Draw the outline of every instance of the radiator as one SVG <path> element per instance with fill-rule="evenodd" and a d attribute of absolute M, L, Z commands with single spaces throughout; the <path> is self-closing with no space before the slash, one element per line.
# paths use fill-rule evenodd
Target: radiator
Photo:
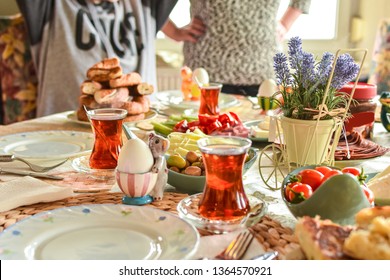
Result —
<path fill-rule="evenodd" d="M 158 91 L 175 90 L 179 90 L 181 87 L 181 82 L 180 69 L 172 68 L 157 68 L 157 83 Z"/>

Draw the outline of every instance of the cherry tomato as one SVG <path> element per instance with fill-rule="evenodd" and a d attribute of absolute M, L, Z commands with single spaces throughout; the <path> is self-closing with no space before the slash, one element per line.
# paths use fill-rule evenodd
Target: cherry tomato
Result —
<path fill-rule="evenodd" d="M 289 201 L 292 203 L 298 203 L 303 201 L 307 199 L 312 195 L 313 191 L 310 185 L 297 182 L 290 190 L 289 195 Z"/>
<path fill-rule="evenodd" d="M 326 175 L 328 172 L 333 170 L 333 169 L 327 166 L 318 166 L 314 168 L 316 169 L 314 170 L 316 170 L 323 174 L 324 175 Z"/>
<path fill-rule="evenodd" d="M 291 188 L 297 184 L 299 184 L 299 182 L 291 182 L 287 184 L 285 188 L 285 192 L 284 193 L 287 200 L 290 201 L 289 198 L 289 194 L 291 190 Z"/>
<path fill-rule="evenodd" d="M 312 189 L 314 191 L 319 187 L 322 182 L 324 175 L 320 172 L 314 169 L 303 169 L 305 170 L 301 170 L 298 174 L 299 179 L 300 177 L 300 182 L 304 184 L 308 184 Z"/>
<path fill-rule="evenodd" d="M 362 186 L 363 191 L 367 198 L 370 204 L 373 204 L 374 200 L 374 195 L 372 191 L 372 189 L 371 191 L 368 187 Z"/>
<path fill-rule="evenodd" d="M 359 168 L 355 167 L 346 167 L 342 169 L 341 172 L 344 173 L 349 173 L 355 176 L 359 176 L 361 172 L 361 170 Z"/>
<path fill-rule="evenodd" d="M 336 175 L 340 175 L 343 174 L 340 170 L 334 169 L 330 171 L 323 177 L 322 182 L 322 183 L 326 181 L 329 178 Z"/>

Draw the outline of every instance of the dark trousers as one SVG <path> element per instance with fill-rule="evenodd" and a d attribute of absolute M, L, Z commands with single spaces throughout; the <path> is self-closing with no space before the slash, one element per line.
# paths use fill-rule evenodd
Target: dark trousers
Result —
<path fill-rule="evenodd" d="M 223 84 L 222 90 L 221 91 L 222 93 L 233 94 L 237 94 L 247 96 L 256 97 L 257 93 L 258 93 L 259 85 L 233 85 Z"/>

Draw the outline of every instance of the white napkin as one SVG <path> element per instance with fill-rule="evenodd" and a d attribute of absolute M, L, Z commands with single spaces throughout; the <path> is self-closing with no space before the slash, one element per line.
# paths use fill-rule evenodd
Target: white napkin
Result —
<path fill-rule="evenodd" d="M 204 236 L 200 238 L 200 243 L 198 249 L 193 258 L 193 259 L 197 259 L 204 258 L 212 259 L 226 248 L 229 244 L 229 243 L 242 231 L 239 230 L 225 234 Z M 259 243 L 255 237 L 254 237 L 252 241 L 242 259 L 247 260 L 259 255 L 265 253 L 264 247 Z"/>
<path fill-rule="evenodd" d="M 29 176 L 25 176 L 11 181 L 0 183 L 0 212 L 7 211 L 15 208 L 21 206 L 28 205 L 41 202 L 47 202 L 54 201 L 66 198 L 72 196 L 73 192 L 70 187 L 62 187 L 54 186 L 38 179 Z"/>

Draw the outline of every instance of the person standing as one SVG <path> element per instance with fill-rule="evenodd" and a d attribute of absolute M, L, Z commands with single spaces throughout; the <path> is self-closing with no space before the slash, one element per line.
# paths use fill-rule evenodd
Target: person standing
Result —
<path fill-rule="evenodd" d="M 76 110 L 79 105 L 80 85 L 86 77 L 86 72 L 88 68 L 105 58 L 118 57 L 124 73 L 138 72 L 145 82 L 156 85 L 155 38 L 157 32 L 165 23 L 177 0 L 35 0 L 16 0 L 27 26 L 31 48 L 32 56 L 38 76 L 38 89 L 37 112 L 38 117 L 69 110 Z"/>
<path fill-rule="evenodd" d="M 190 0 L 191 5 L 190 12 L 192 20 L 190 24 L 182 28 L 178 28 L 171 20 L 167 21 L 162 30 L 167 36 L 177 41 L 184 41 L 183 49 L 184 59 L 184 64 L 192 69 L 202 67 L 208 71 L 211 81 L 223 83 L 222 92 L 254 96 L 258 93 L 258 89 L 263 80 L 274 78 L 273 65 L 273 56 L 278 50 L 279 44 L 298 17 L 303 13 L 309 13 L 311 0 L 291 0 L 287 9 L 281 19 L 277 22 L 277 13 L 281 0 L 270 1 L 266 0 L 212 0 Z"/>

